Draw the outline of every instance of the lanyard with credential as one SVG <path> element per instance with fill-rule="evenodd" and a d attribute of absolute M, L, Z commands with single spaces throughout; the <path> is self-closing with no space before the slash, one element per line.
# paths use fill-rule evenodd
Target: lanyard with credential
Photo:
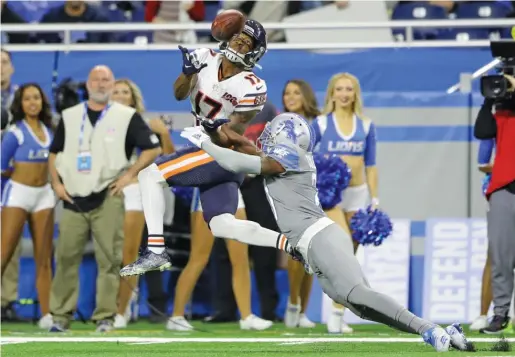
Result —
<path fill-rule="evenodd" d="M 87 103 L 84 103 L 85 107 L 84 115 L 83 116 L 80 130 L 79 139 L 79 148 L 82 148 L 82 146 L 84 139 L 85 124 L 88 119 L 88 108 Z M 109 103 L 102 111 L 99 116 L 93 128 L 101 121 L 106 114 L 110 107 Z M 91 135 L 90 138 L 89 143 L 91 143 Z"/>

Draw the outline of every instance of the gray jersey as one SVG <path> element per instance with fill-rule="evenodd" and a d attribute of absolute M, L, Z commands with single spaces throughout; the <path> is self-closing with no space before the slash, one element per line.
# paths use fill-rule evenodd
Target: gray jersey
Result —
<path fill-rule="evenodd" d="M 274 146 L 267 155 L 280 163 L 287 171 L 279 176 L 269 176 L 265 178 L 265 189 L 267 196 L 281 232 L 285 235 L 293 246 L 296 246 L 301 237 L 308 227 L 312 225 L 321 218 L 326 216 L 320 205 L 316 185 L 316 169 L 312 154 L 305 151 L 292 144 L 282 144 Z"/>

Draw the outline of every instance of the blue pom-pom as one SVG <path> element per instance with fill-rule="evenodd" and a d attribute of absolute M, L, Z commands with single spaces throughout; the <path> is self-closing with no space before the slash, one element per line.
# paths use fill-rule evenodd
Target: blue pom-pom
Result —
<path fill-rule="evenodd" d="M 392 223 L 387 214 L 378 209 L 373 210 L 371 206 L 368 206 L 367 209 L 358 210 L 353 216 L 350 223 L 350 227 L 353 239 L 363 245 L 368 245 L 372 244 L 376 246 L 381 245 L 383 241 L 391 235 L 393 228 Z"/>
<path fill-rule="evenodd" d="M 317 186 L 320 203 L 323 209 L 331 209 L 341 202 L 342 196 L 342 191 L 348 187 L 351 177 L 351 171 L 346 164 L 339 156 L 333 155 L 314 154 L 314 160 L 317 171 Z"/>
<path fill-rule="evenodd" d="M 191 205 L 191 202 L 193 198 L 193 193 L 194 189 L 195 188 L 191 187 L 174 186 L 173 188 L 172 186 L 172 191 L 178 199 L 179 198 L 186 205 Z"/>
<path fill-rule="evenodd" d="M 487 173 L 483 179 L 482 184 L 482 189 L 483 195 L 485 195 L 491 180 L 491 175 L 489 172 L 488 175 Z"/>

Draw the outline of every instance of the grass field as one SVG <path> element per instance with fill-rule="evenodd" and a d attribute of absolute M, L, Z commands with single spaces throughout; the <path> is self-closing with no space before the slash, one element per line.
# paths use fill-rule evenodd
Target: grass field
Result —
<path fill-rule="evenodd" d="M 69 332 L 61 334 L 52 334 L 45 332 L 30 324 L 2 324 L 1 355 L 7 357 L 15 356 L 32 357 L 84 357 L 88 356 L 115 357 L 159 357 L 163 356 L 184 357 L 246 357 L 259 356 L 320 357 L 345 356 L 374 357 L 435 356 L 440 354 L 436 353 L 417 336 L 400 333 L 386 327 L 375 325 L 367 325 L 355 326 L 355 333 L 343 336 L 335 336 L 325 333 L 325 328 L 321 324 L 314 329 L 286 329 L 283 324 L 278 323 L 270 330 L 258 332 L 250 331 L 240 331 L 237 324 L 205 324 L 198 322 L 193 324 L 200 331 L 188 332 L 177 332 L 165 331 L 164 326 L 141 322 L 131 324 L 128 329 L 114 331 L 107 334 L 96 333 L 94 325 L 75 322 Z M 472 333 L 468 333 L 469 338 L 474 342 L 478 352 L 452 352 L 456 356 L 515 356 L 515 334 L 505 334 L 512 349 L 512 352 L 490 351 L 499 338 Z"/>

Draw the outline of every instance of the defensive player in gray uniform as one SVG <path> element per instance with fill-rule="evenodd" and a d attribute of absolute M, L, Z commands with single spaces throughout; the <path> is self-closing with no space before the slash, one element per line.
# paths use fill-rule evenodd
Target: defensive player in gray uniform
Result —
<path fill-rule="evenodd" d="M 265 183 L 265 190 L 280 229 L 292 246 L 296 248 L 306 263 L 317 276 L 324 292 L 335 301 L 346 306 L 360 317 L 385 324 L 405 332 L 422 335 L 424 341 L 440 352 L 449 350 L 450 346 L 462 350 L 467 349 L 467 341 L 459 324 L 457 323 L 444 328 L 416 316 L 388 296 L 373 290 L 369 285 L 354 254 L 351 239 L 345 231 L 326 216 L 319 203 L 316 185 L 316 169 L 312 154 L 314 143 L 314 134 L 308 123 L 299 115 L 292 113 L 282 113 L 268 123 L 258 141 L 261 146 L 260 156 L 254 156 L 241 153 L 215 145 L 208 134 L 200 127 L 184 129 L 181 135 L 206 152 L 228 171 L 266 176 Z"/>

